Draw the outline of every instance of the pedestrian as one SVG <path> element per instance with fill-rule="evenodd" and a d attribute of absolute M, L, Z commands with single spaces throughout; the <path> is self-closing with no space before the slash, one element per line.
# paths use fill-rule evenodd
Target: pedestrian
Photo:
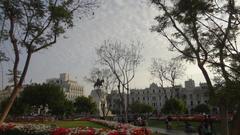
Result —
<path fill-rule="evenodd" d="M 210 124 L 207 122 L 205 122 L 203 128 L 203 135 L 212 135 L 212 132 Z"/>
<path fill-rule="evenodd" d="M 169 115 L 165 120 L 166 125 L 166 129 L 171 129 L 171 117 Z"/>
<path fill-rule="evenodd" d="M 204 126 L 203 128 L 204 124 L 202 121 L 198 127 L 198 135 L 205 135 L 203 134 L 203 130 Z"/>
<path fill-rule="evenodd" d="M 165 119 L 166 129 L 169 129 L 169 123 L 168 118 Z"/>

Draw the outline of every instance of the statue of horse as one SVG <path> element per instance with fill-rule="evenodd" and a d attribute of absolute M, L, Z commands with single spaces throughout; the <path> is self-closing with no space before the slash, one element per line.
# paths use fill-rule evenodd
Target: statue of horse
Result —
<path fill-rule="evenodd" d="M 94 85 L 94 89 L 96 87 L 100 88 L 99 87 L 103 86 L 104 80 L 102 79 L 103 80 L 98 79 L 97 80 Z"/>

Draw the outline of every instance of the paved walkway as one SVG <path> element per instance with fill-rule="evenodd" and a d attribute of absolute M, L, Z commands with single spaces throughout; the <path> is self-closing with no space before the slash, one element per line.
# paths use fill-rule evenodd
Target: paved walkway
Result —
<path fill-rule="evenodd" d="M 198 135 L 198 133 L 187 133 L 183 131 L 177 130 L 169 130 L 161 128 L 149 127 L 148 128 L 152 129 L 153 132 L 162 133 L 162 134 L 171 135 Z"/>

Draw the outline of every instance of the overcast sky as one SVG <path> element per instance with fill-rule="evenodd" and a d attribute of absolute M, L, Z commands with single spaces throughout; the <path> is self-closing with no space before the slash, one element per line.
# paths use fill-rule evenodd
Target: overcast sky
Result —
<path fill-rule="evenodd" d="M 29 83 L 30 80 L 37 83 L 43 82 L 48 78 L 58 77 L 60 73 L 64 73 L 65 72 L 70 74 L 71 78 L 77 80 L 79 84 L 84 86 L 85 91 L 85 95 L 88 95 L 93 87 L 82 79 L 83 77 L 88 75 L 91 69 L 95 66 L 95 62 L 97 58 L 95 48 L 99 47 L 103 41 L 107 39 L 120 40 L 124 42 L 137 41 L 142 42 L 144 47 L 142 52 L 144 60 L 137 70 L 135 78 L 131 85 L 132 88 L 144 88 L 154 81 L 149 72 L 149 67 L 151 63 L 151 58 L 156 57 L 168 59 L 177 55 L 167 50 L 169 43 L 157 33 L 150 31 L 151 26 L 155 24 L 154 17 L 159 13 L 154 7 L 149 5 L 145 0 L 101 0 L 103 1 L 98 9 L 96 9 L 93 17 L 89 17 L 75 23 L 75 27 L 71 29 L 65 34 L 65 38 L 60 37 L 56 44 L 48 49 L 40 51 L 39 53 L 33 55 L 27 75 L 25 83 Z M 190 78 L 194 79 L 196 84 L 204 81 L 202 74 L 196 65 L 191 65 L 187 64 L 186 76 L 179 81 L 182 85 L 184 81 Z M 5 73 L 10 66 L 8 64 L 3 64 Z M 4 83 L 8 82 L 5 76 Z"/>

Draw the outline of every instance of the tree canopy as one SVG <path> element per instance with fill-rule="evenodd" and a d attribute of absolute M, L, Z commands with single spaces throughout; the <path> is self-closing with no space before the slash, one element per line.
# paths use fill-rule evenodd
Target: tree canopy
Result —
<path fill-rule="evenodd" d="M 99 58 L 99 63 L 104 66 L 105 66 L 110 69 L 110 70 L 116 79 L 117 81 L 117 86 L 118 92 L 120 96 L 120 101 L 122 108 L 124 108 L 125 117 L 125 121 L 129 121 L 127 119 L 129 100 L 130 82 L 134 79 L 135 75 L 136 69 L 142 60 L 142 53 L 141 55 L 142 47 L 140 42 L 138 42 L 124 43 L 120 41 L 117 41 L 105 40 L 102 45 L 98 48 L 96 50 L 97 54 Z M 124 100 L 124 95 L 125 91 L 127 94 L 126 102 Z"/>
<path fill-rule="evenodd" d="M 96 106 L 97 107 L 95 102 L 92 101 L 91 97 L 86 97 L 82 96 L 77 98 L 76 97 L 74 104 L 74 105 L 76 109 L 76 113 L 81 113 L 79 114 L 84 113 L 95 113 L 97 110 Z"/>
<path fill-rule="evenodd" d="M 172 98 L 168 100 L 167 100 L 164 105 L 162 109 L 162 112 L 165 114 L 182 114 L 186 112 L 187 110 L 185 103 L 181 100 L 179 99 Z"/>
<path fill-rule="evenodd" d="M 142 114 L 145 113 L 149 113 L 153 112 L 153 107 L 147 104 L 143 103 L 135 102 L 136 103 L 132 103 L 130 106 L 130 109 L 132 113 Z"/>
<path fill-rule="evenodd" d="M 61 115 L 65 113 L 65 108 L 66 110 L 68 106 L 65 107 L 66 104 L 68 104 L 68 102 L 63 91 L 59 86 L 52 84 L 32 84 L 34 85 L 30 85 L 23 89 L 25 90 L 20 94 L 20 99 L 24 105 L 25 104 L 26 104 L 30 106 L 34 106 L 38 107 L 43 106 L 43 107 L 48 106 L 52 114 Z"/>
<path fill-rule="evenodd" d="M 15 101 L 15 103 L 12 107 L 9 113 L 11 116 L 27 115 L 31 113 L 31 106 L 27 104 L 25 104 L 20 100 L 22 99 L 17 98 Z M 3 110 L 9 100 L 7 97 L 5 100 L 1 101 L 0 106 L 0 114 L 3 113 L 4 110 Z"/>
<path fill-rule="evenodd" d="M 74 109 L 73 104 L 72 102 L 67 100 L 64 93 L 60 87 L 56 85 L 52 84 L 34 84 L 26 86 L 20 95 L 17 99 L 10 112 L 10 114 L 15 115 L 21 115 L 25 114 L 30 115 L 28 114 L 35 112 L 34 108 L 46 107 L 47 106 L 50 112 L 49 113 L 53 115 L 58 115 L 69 114 L 73 113 Z M 8 100 L 8 99 L 2 102 L 2 106 L 5 106 Z"/>
<path fill-rule="evenodd" d="M 149 0 L 160 10 L 159 15 L 154 18 L 158 24 L 152 27 L 152 30 L 159 33 L 169 41 L 171 50 L 179 52 L 182 59 L 196 63 L 203 75 L 207 83 L 211 102 L 212 103 L 219 106 L 223 118 L 222 121 L 222 134 L 226 135 L 230 133 L 228 130 L 228 120 L 227 115 L 229 107 L 233 107 L 238 112 L 234 116 L 232 134 L 240 135 L 239 129 L 240 115 L 239 89 L 237 89 L 240 79 L 240 74 L 239 69 L 240 63 L 239 43 L 238 36 L 240 25 L 240 8 L 238 0 L 180 0 L 176 1 L 154 0 Z M 214 73 L 214 76 L 218 78 L 218 82 L 220 82 L 220 87 L 215 88 L 213 80 L 210 77 L 210 72 Z M 232 101 L 236 101 L 233 105 Z M 235 93 L 237 94 L 230 94 Z"/>
<path fill-rule="evenodd" d="M 194 114 L 195 113 L 202 113 L 209 114 L 210 112 L 210 107 L 208 105 L 204 104 L 200 104 L 198 105 L 192 110 Z"/>
<path fill-rule="evenodd" d="M 5 108 L 0 120 L 0 125 L 4 121 L 8 113 L 16 98 L 20 88 L 21 88 L 28 70 L 31 58 L 33 54 L 47 48 L 51 46 L 57 42 L 57 38 L 65 32 L 69 28 L 73 27 L 73 20 L 74 16 L 79 15 L 81 16 L 87 14 L 92 11 L 93 8 L 97 7 L 97 3 L 96 0 L 51 0 L 47 1 L 43 0 L 0 0 L 0 22 L 3 22 L 1 33 L 1 40 L 5 46 L 10 44 L 13 51 L 11 53 L 14 57 L 12 69 L 11 68 L 14 89 L 8 103 Z M 23 66 L 19 66 L 21 62 L 24 63 Z"/>

